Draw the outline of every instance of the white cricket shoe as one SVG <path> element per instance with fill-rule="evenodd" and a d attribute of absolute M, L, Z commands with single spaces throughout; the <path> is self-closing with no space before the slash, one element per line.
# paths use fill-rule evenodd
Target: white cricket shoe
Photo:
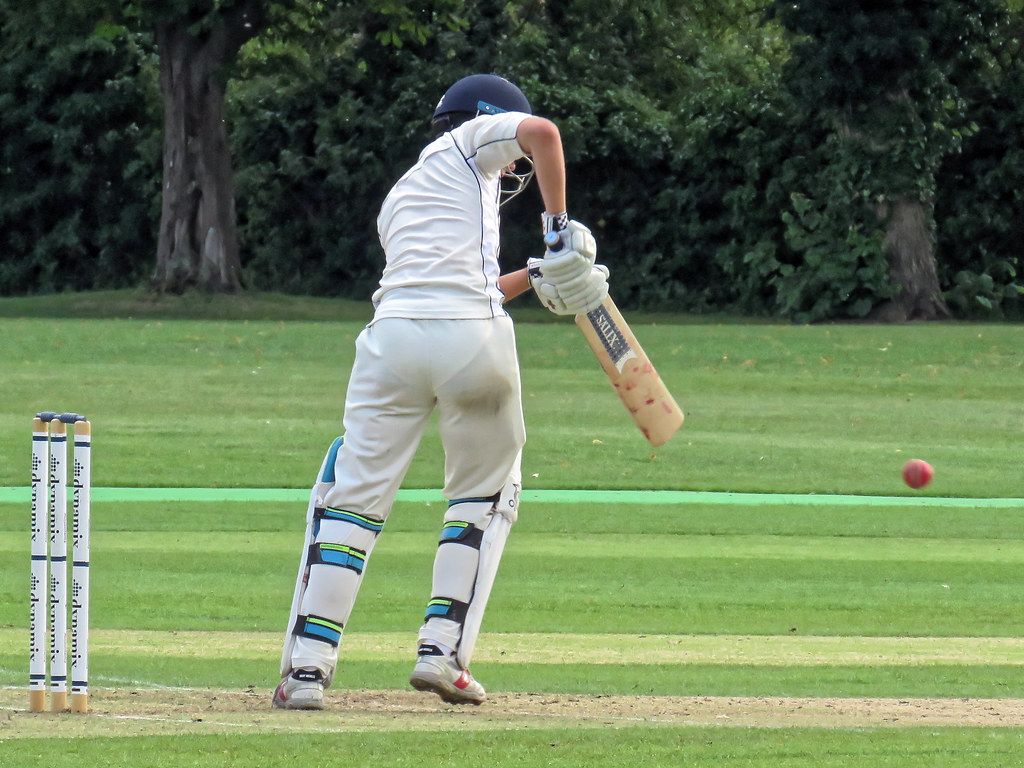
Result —
<path fill-rule="evenodd" d="M 420 644 L 418 651 L 418 658 L 410 679 L 411 686 L 418 690 L 436 693 L 445 702 L 451 704 L 470 704 L 479 705 L 486 697 L 486 692 L 482 685 L 472 677 L 468 669 L 462 669 L 453 656 L 446 656 L 438 647 L 428 644 Z"/>
<path fill-rule="evenodd" d="M 284 678 L 275 690 L 273 697 L 273 706 L 280 709 L 299 710 L 321 710 L 324 706 L 324 675 L 317 669 L 302 668 L 293 670 L 291 674 Z"/>

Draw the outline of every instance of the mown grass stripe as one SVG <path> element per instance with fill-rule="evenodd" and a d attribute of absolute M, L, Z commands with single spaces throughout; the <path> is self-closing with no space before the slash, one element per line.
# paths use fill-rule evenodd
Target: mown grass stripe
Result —
<path fill-rule="evenodd" d="M 481 636 L 475 661 L 506 664 L 743 664 L 775 666 L 853 666 L 857 665 L 892 666 L 956 664 L 965 666 L 996 665 L 1024 666 L 1024 637 L 918 637 L 686 635 L 578 634 L 554 633 L 486 633 Z M 259 658 L 279 654 L 283 635 L 277 632 L 157 631 L 94 629 L 90 635 L 92 649 L 98 653 L 216 658 Z M 389 632 L 371 633 L 347 632 L 342 643 L 341 657 L 347 660 L 408 661 L 415 642 L 414 632 Z M 0 655 L 27 648 L 27 630 L 4 628 L 0 630 Z"/>
<path fill-rule="evenodd" d="M 953 546 L 948 540 L 932 539 L 867 537 L 739 535 L 673 535 L 655 539 L 645 534 L 590 534 L 555 538 L 523 531 L 518 533 L 510 544 L 510 552 L 532 557 L 606 558 L 610 556 L 673 560 L 700 558 L 740 560 L 785 560 L 792 563 L 804 561 L 836 562 L 957 563 L 1024 564 L 1024 541 L 1010 540 L 960 539 Z M 150 552 L 172 553 L 215 552 L 238 548 L 238 533 L 213 531 L 203 533 L 201 539 L 170 532 L 99 532 L 92 534 L 98 551 L 135 553 Z M 415 554 L 424 552 L 424 539 L 434 535 L 396 531 L 388 534 L 386 543 L 379 551 L 392 554 Z M 244 551 L 250 554 L 275 554 L 281 550 L 281 535 L 276 533 L 245 533 Z M 25 548 L 21 537 L 0 532 L 0 552 L 18 552 Z"/>

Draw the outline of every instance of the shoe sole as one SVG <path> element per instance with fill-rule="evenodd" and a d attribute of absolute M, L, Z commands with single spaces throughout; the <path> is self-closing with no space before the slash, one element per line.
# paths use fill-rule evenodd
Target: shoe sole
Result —
<path fill-rule="evenodd" d="M 433 693 L 437 695 L 446 703 L 455 705 L 468 704 L 479 706 L 484 700 L 467 696 L 457 689 L 438 680 L 433 680 L 422 677 L 410 677 L 410 683 L 413 688 L 420 691 Z"/>
<path fill-rule="evenodd" d="M 321 702 L 296 703 L 290 702 L 281 702 L 274 698 L 273 703 L 274 708 L 283 710 L 300 711 L 323 710 L 325 705 Z"/>

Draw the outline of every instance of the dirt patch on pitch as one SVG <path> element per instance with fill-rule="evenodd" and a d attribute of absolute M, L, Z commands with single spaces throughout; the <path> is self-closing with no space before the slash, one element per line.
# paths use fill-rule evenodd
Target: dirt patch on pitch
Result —
<path fill-rule="evenodd" d="M 0 690 L 0 739 L 54 736 L 124 736 L 172 733 L 408 731 L 462 729 L 491 730 L 555 728 L 701 726 L 764 727 L 894 727 L 933 726 L 1024 727 L 1024 699 L 917 699 L 594 696 L 512 693 L 493 693 L 481 707 L 450 707 L 430 695 L 410 691 L 330 690 L 324 712 L 284 712 L 270 708 L 268 691 L 236 692 L 174 689 L 98 690 L 92 695 L 90 715 L 30 714 L 24 710 L 26 693 L 20 689 Z"/>

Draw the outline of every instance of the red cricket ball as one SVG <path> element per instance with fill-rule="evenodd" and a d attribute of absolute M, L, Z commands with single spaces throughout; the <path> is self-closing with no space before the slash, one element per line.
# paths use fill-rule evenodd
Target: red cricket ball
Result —
<path fill-rule="evenodd" d="M 930 464 L 920 459 L 914 459 L 907 462 L 904 466 L 902 472 L 902 476 L 905 483 L 910 487 L 916 489 L 922 488 L 930 482 L 933 476 L 934 471 Z"/>

